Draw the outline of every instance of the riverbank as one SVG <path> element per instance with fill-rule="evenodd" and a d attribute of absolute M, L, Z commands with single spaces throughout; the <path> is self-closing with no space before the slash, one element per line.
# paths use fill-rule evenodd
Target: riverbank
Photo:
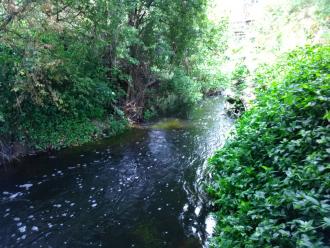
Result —
<path fill-rule="evenodd" d="M 122 129 L 122 123 L 129 119 L 135 122 L 150 120 L 161 114 L 173 112 L 200 101 L 205 93 L 225 86 L 226 80 L 220 69 L 224 58 L 223 51 L 226 47 L 225 34 L 227 26 L 225 20 L 211 20 L 208 16 L 209 3 L 202 0 L 174 1 L 143 1 L 123 2 L 102 0 L 95 2 L 67 1 L 62 2 L 44 1 L 19 1 L 14 3 L 4 2 L 0 3 L 0 103 L 0 136 L 3 158 L 8 159 L 34 151 L 43 151 L 81 144 L 117 133 Z"/>
<path fill-rule="evenodd" d="M 8 142 L 0 139 L 0 166 L 7 164 L 15 160 L 17 160 L 25 156 L 34 155 L 38 153 L 56 150 L 60 150 L 64 148 L 78 146 L 105 138 L 112 137 L 122 133 L 129 129 L 130 125 L 127 119 L 122 118 L 117 120 L 112 119 L 106 122 L 96 121 L 87 121 L 80 123 L 69 123 L 70 126 L 64 125 L 56 130 L 56 127 L 45 130 L 37 129 L 39 132 L 37 138 L 30 142 L 27 141 L 23 142 L 16 141 L 12 142 Z"/>
<path fill-rule="evenodd" d="M 217 218 L 217 232 L 213 240 L 213 247 L 328 247 L 330 243 L 329 236 L 329 198 L 330 172 L 329 168 L 330 120 L 330 86 L 329 82 L 330 68 L 330 47 L 326 45 L 309 46 L 293 51 L 280 60 L 278 64 L 270 66 L 257 78 L 260 89 L 253 107 L 240 117 L 235 126 L 236 130 L 222 148 L 210 159 L 212 179 L 208 189 L 213 201 Z"/>
<path fill-rule="evenodd" d="M 128 120 L 126 116 L 115 119 L 111 118 L 107 121 L 89 121 L 87 120 L 83 122 L 65 124 L 58 127 L 50 127 L 45 130 L 41 128 L 36 128 L 37 135 L 35 135 L 36 139 L 31 142 L 27 142 L 25 143 L 16 141 L 10 142 L 0 141 L 0 166 L 22 158 L 26 156 L 34 155 L 38 153 L 49 152 L 75 146 L 80 146 L 87 143 L 94 142 L 107 138 L 113 137 L 133 128 L 146 128 L 146 124 L 152 125 L 154 124 L 161 128 L 182 128 L 182 123 L 176 119 L 170 119 L 168 123 L 157 124 L 157 121 L 170 115 L 175 116 L 173 117 L 183 116 L 190 111 L 189 109 L 196 107 L 207 98 L 220 96 L 222 91 L 213 91 L 209 94 L 205 94 L 205 96 L 196 103 L 190 103 L 190 106 L 185 106 L 185 109 L 172 111 L 168 114 L 164 113 L 161 114 L 153 113 L 152 118 L 138 123 Z"/>
<path fill-rule="evenodd" d="M 184 117 L 175 119 L 162 119 L 147 127 L 131 129 L 120 135 L 79 146 L 23 158 L 6 170 L 0 172 L 0 238 L 2 246 L 35 247 L 43 246 L 62 247 L 94 247 L 98 246 L 122 248 L 133 247 L 139 248 L 154 247 L 188 247 L 199 248 L 205 245 L 212 232 L 212 219 L 208 217 L 209 212 L 208 201 L 203 188 L 206 160 L 225 140 L 234 121 L 225 114 L 223 98 L 212 97 L 201 102 Z"/>

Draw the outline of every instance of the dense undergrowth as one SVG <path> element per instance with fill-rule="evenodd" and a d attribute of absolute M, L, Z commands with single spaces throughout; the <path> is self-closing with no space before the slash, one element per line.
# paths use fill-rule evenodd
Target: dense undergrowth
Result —
<path fill-rule="evenodd" d="M 235 131 L 222 149 L 217 152 L 210 160 L 212 173 L 212 182 L 209 186 L 209 191 L 213 198 L 218 222 L 212 247 L 330 247 L 330 124 L 330 46 L 314 46 L 295 50 L 282 58 L 277 65 L 261 69 L 255 81 L 259 88 L 256 100 L 252 108 L 243 114 L 237 122 Z"/>
<path fill-rule="evenodd" d="M 17 153 L 16 144 L 20 144 L 28 150 L 41 150 L 57 148 L 85 143 L 95 138 L 116 134 L 124 130 L 129 122 L 137 122 L 179 109 L 188 108 L 201 99 L 202 95 L 210 91 L 215 91 L 223 87 L 225 79 L 219 70 L 226 43 L 223 37 L 226 27 L 226 21 L 212 22 L 206 16 L 208 5 L 206 0 L 188 1 L 163 1 L 157 0 L 121 1 L 109 0 L 87 1 L 68 0 L 60 1 L 2 1 L 0 5 L 0 159 Z"/>

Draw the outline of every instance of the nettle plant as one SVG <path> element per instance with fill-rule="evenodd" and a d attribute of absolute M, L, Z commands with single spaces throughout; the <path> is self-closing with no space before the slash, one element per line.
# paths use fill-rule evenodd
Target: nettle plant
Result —
<path fill-rule="evenodd" d="M 217 152 L 210 160 L 212 175 L 212 182 L 207 189 L 213 198 L 218 222 L 213 247 L 330 247 L 330 117 L 330 46 L 315 46 L 298 49 L 286 55 L 285 60 L 275 66 L 277 73 L 272 70 L 268 70 L 270 74 L 259 77 L 257 81 L 261 86 L 254 106 L 238 120 L 235 131 L 222 149 Z"/>

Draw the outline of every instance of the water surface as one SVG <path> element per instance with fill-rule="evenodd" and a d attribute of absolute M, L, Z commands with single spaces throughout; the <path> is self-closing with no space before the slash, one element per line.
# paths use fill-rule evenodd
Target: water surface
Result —
<path fill-rule="evenodd" d="M 202 191 L 203 174 L 206 160 L 214 150 L 223 144 L 226 135 L 232 124 L 232 120 L 225 115 L 222 98 L 209 98 L 190 113 L 185 120 L 170 120 L 169 129 L 162 123 L 141 129 L 134 129 L 122 135 L 95 143 L 50 154 L 44 154 L 24 159 L 13 167 L 0 173 L 0 247 L 109 247 L 113 248 L 130 247 L 183 247 L 192 248 L 205 246 L 207 238 L 212 229 L 212 219 L 208 216 L 207 201 Z M 181 124 L 173 127 L 173 122 Z"/>

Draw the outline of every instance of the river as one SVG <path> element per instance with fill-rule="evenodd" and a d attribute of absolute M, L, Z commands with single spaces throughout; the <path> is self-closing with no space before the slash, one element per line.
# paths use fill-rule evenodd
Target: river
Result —
<path fill-rule="evenodd" d="M 214 221 L 209 214 L 207 199 L 203 191 L 203 180 L 207 158 L 224 143 L 226 135 L 232 125 L 232 120 L 225 115 L 223 98 L 214 97 L 205 100 L 183 119 L 166 119 L 157 124 L 131 130 L 122 135 L 103 140 L 95 143 L 56 152 L 29 157 L 0 172 L 0 247 L 108 247 L 112 248 L 143 247 L 195 248 L 207 246 L 207 239 L 211 234 Z"/>

